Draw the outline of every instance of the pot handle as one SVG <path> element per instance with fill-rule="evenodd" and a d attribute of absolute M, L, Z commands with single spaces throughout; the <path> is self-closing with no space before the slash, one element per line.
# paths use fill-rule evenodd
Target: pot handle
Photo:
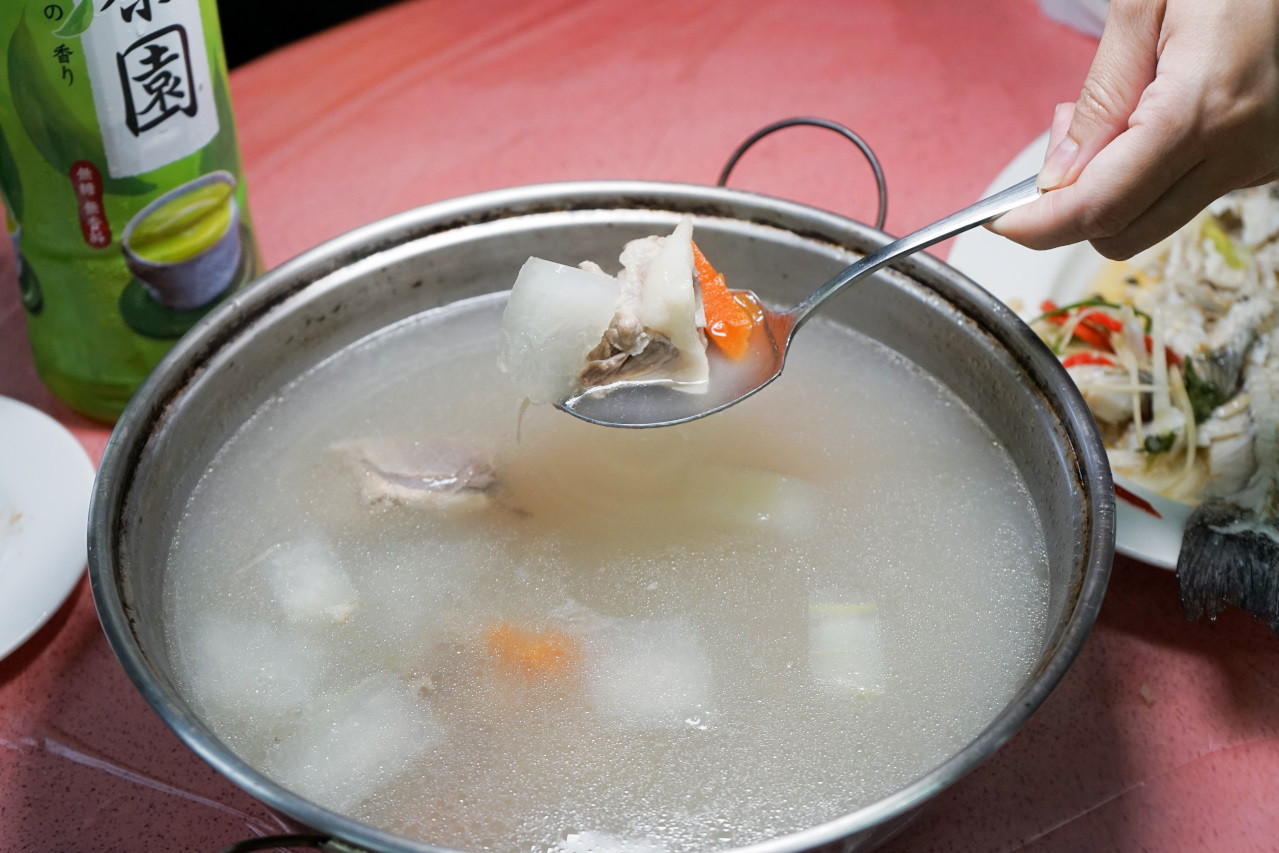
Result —
<path fill-rule="evenodd" d="M 321 835 L 292 834 L 260 837 L 235 843 L 223 849 L 220 853 L 249 853 L 253 851 L 278 848 L 297 848 L 302 847 L 318 849 L 327 853 L 368 853 L 362 849 L 337 839 Z"/>
<path fill-rule="evenodd" d="M 879 161 L 868 144 L 857 134 L 846 126 L 830 120 L 816 117 L 794 117 L 770 124 L 757 131 L 740 144 L 730 157 L 720 175 L 716 185 L 720 187 L 724 187 L 733 169 L 743 154 L 759 140 L 779 130 L 794 126 L 813 126 L 827 129 L 840 134 L 857 146 L 867 160 L 874 174 L 877 186 L 878 204 L 875 228 L 882 231 L 886 217 L 888 197 L 885 178 Z"/>

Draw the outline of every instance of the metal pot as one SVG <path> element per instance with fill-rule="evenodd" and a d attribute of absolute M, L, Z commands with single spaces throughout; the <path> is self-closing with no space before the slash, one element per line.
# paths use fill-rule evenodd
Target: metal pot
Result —
<path fill-rule="evenodd" d="M 816 209 L 742 192 L 685 185 L 631 182 L 592 182 L 526 187 L 455 199 L 399 215 L 339 237 L 277 268 L 209 315 L 177 344 L 128 405 L 107 446 L 95 488 L 89 531 L 89 569 L 96 605 L 108 639 L 128 674 L 153 708 L 183 741 L 236 785 L 305 826 L 374 852 L 439 850 L 349 819 L 292 794 L 244 763 L 219 741 L 177 690 L 164 638 L 161 593 L 168 546 L 188 496 L 218 448 L 270 395 L 313 364 L 373 331 L 413 314 L 464 298 L 506 289 L 529 254 L 559 259 L 611 256 L 627 239 L 670 229 L 681 214 L 694 215 L 699 240 L 730 280 L 779 305 L 791 305 L 856 257 L 890 241 L 884 233 Z M 843 851 L 874 846 L 902 827 L 924 802 L 965 774 L 1012 736 L 1055 686 L 1077 654 L 1099 611 L 1113 556 L 1114 497 L 1106 456 L 1088 410 L 1056 358 L 1011 311 L 947 265 L 918 255 L 858 286 L 826 309 L 830 316 L 888 345 L 937 377 L 969 405 L 1007 447 L 1030 489 L 1045 531 L 1050 564 L 1049 611 L 1039 664 L 997 718 L 962 750 L 901 790 L 829 822 L 749 848 L 754 853 L 786 853 L 837 844 Z"/>

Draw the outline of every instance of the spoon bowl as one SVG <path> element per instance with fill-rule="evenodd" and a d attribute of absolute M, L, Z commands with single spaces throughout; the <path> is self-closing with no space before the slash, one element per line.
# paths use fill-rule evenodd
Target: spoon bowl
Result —
<path fill-rule="evenodd" d="M 796 324 L 795 311 L 778 312 L 764 308 L 764 332 L 760 336 L 761 344 L 753 347 L 741 361 L 733 361 L 723 356 L 714 348 L 708 348 L 711 378 L 703 393 L 690 393 L 669 382 L 638 381 L 615 383 L 601 389 L 588 389 L 556 405 L 562 410 L 595 424 L 622 428 L 644 428 L 680 424 L 725 409 L 758 392 L 781 375 L 790 339 Z"/>
<path fill-rule="evenodd" d="M 759 392 L 781 375 L 792 339 L 815 309 L 853 284 L 897 260 L 964 231 L 990 221 L 1011 210 L 1038 198 L 1041 193 L 1034 176 L 897 240 L 847 266 L 788 312 L 764 309 L 765 333 L 742 361 L 734 363 L 710 350 L 711 378 L 704 393 L 690 393 L 669 382 L 636 381 L 611 384 L 605 388 L 589 389 L 556 405 L 561 410 L 596 425 L 624 428 L 650 428 L 677 425 L 719 412 Z"/>

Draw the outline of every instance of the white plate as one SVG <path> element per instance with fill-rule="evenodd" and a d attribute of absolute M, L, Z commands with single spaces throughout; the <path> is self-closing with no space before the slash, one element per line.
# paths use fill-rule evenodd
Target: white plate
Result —
<path fill-rule="evenodd" d="M 1046 298 L 1064 305 L 1085 298 L 1089 287 L 1106 261 L 1086 243 L 1044 251 L 1030 250 L 979 227 L 957 237 L 948 262 L 1028 319 L 1040 314 L 1039 306 Z M 1116 485 L 1148 503 L 1158 517 L 1141 508 L 1120 492 L 1116 504 L 1116 547 L 1119 552 L 1159 567 L 1175 569 L 1185 522 L 1192 508 L 1161 496 L 1117 474 Z M 997 176 L 985 193 L 989 195 L 1036 173 L 1043 161 L 1049 136 L 1046 131 L 1026 148 Z"/>
<path fill-rule="evenodd" d="M 28 405 L 0 396 L 0 658 L 7 656 L 45 623 L 75 587 L 86 563 L 86 526 L 95 468 L 80 443 L 56 421 Z"/>

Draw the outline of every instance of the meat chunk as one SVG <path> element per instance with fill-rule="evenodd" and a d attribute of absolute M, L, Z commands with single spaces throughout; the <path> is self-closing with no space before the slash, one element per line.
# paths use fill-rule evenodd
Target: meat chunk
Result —
<path fill-rule="evenodd" d="M 335 444 L 330 449 L 341 456 L 358 479 L 362 498 L 369 506 L 479 506 L 487 503 L 489 493 L 496 487 L 497 479 L 488 456 L 467 442 L 448 438 L 424 438 L 404 441 L 369 439 Z"/>
<path fill-rule="evenodd" d="M 598 346 L 589 354 L 587 363 L 578 376 L 580 385 L 587 388 L 611 382 L 651 375 L 675 360 L 679 353 L 676 347 L 665 336 L 647 329 L 626 329 L 611 325 Z"/>
<path fill-rule="evenodd" d="M 577 377 L 581 386 L 587 388 L 615 381 L 663 375 L 694 386 L 686 390 L 703 390 L 706 373 L 704 321 L 692 282 L 691 247 L 691 223 L 682 222 L 670 237 L 651 236 L 627 242 L 619 259 L 624 267 L 617 277 L 620 285 L 615 314 L 598 346 L 588 355 L 586 364 Z M 582 269 L 600 269 L 593 263 Z"/>

